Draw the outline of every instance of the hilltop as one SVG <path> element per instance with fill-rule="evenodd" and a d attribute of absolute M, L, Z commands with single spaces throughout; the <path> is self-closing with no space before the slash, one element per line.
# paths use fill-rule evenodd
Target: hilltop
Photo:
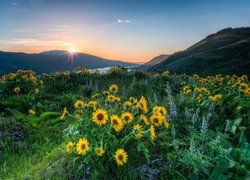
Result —
<path fill-rule="evenodd" d="M 184 73 L 191 74 L 195 73 L 203 75 L 210 75 L 219 73 L 226 74 L 245 74 L 250 75 L 250 26 L 245 28 L 227 28 L 210 35 L 183 51 L 174 54 L 162 62 L 150 68 L 150 71 L 157 72 L 162 72 L 167 69 L 175 73 Z"/>

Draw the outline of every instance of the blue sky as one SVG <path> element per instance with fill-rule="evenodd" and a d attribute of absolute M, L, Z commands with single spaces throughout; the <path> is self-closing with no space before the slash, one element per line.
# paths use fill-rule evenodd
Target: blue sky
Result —
<path fill-rule="evenodd" d="M 186 48 L 210 34 L 227 27 L 237 27 L 250 26 L 250 0 L 244 0 L 165 0 L 79 0 L 0 0 L 0 50 L 5 51 L 39 52 L 47 50 L 59 49 L 66 50 L 73 47 L 82 52 L 97 55 L 105 58 L 116 59 L 138 62 L 144 62 L 160 54 L 169 54 Z"/>

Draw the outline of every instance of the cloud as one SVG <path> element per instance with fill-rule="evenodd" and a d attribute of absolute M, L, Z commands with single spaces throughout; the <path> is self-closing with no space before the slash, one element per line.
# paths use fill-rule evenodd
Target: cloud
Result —
<path fill-rule="evenodd" d="M 16 2 L 11 2 L 11 5 L 16 6 L 19 4 Z"/>
<path fill-rule="evenodd" d="M 130 23 L 131 21 L 132 20 L 124 19 L 126 20 L 118 19 L 117 18 L 117 22 L 120 23 Z"/>
<path fill-rule="evenodd" d="M 121 19 L 117 19 L 118 24 L 119 23 L 122 23 L 122 20 Z"/>

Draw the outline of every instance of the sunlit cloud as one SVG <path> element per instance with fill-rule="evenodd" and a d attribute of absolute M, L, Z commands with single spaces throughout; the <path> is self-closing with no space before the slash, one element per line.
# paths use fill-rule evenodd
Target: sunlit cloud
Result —
<path fill-rule="evenodd" d="M 130 23 L 131 21 L 132 20 L 124 19 L 126 20 L 118 19 L 117 18 L 117 22 L 120 23 Z"/>

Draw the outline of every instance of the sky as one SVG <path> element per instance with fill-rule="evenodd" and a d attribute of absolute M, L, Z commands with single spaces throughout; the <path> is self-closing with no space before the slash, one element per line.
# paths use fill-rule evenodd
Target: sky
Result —
<path fill-rule="evenodd" d="M 250 0 L 0 0 L 0 50 L 4 51 L 34 53 L 51 50 L 66 50 L 74 48 L 79 52 L 90 54 L 109 59 L 136 62 L 145 62 L 158 55 L 163 54 L 171 54 L 177 51 L 184 50 L 193 44 L 204 38 L 210 34 L 227 27 L 243 27 L 250 26 Z"/>

